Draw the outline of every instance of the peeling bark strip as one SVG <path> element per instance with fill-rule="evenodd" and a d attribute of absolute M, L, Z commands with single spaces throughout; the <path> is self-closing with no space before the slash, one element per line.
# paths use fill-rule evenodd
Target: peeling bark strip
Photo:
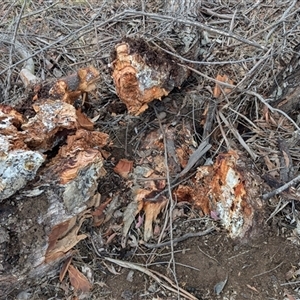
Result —
<path fill-rule="evenodd" d="M 76 100 L 85 93 L 89 92 L 95 89 L 96 87 L 95 83 L 99 80 L 99 73 L 94 67 L 90 66 L 90 67 L 79 69 L 77 72 L 59 80 L 54 85 L 49 92 L 49 94 L 55 97 L 59 97 L 62 101 L 72 104 Z"/>
<path fill-rule="evenodd" d="M 144 40 L 140 39 L 135 40 L 127 38 L 120 44 L 116 45 L 114 53 L 112 55 L 113 61 L 111 65 L 113 71 L 112 75 L 118 96 L 126 105 L 129 112 L 135 115 L 138 115 L 147 109 L 149 102 L 167 95 L 175 87 L 180 87 L 183 82 L 187 77 L 188 73 L 187 70 L 180 66 L 167 54 L 158 49 L 154 48 L 147 44 Z"/>

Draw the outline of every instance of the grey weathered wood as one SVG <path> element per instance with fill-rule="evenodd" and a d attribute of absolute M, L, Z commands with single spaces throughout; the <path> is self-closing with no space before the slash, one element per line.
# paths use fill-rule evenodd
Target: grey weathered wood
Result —
<path fill-rule="evenodd" d="M 197 20 L 197 10 L 199 7 L 199 1 L 195 0 L 184 0 L 180 1 L 176 0 L 169 0 L 165 2 L 164 12 L 176 18 L 182 18 L 180 19 L 186 18 L 191 21 Z M 192 49 L 198 41 L 200 36 L 199 31 L 197 27 L 185 24 L 174 23 L 174 30 L 178 36 L 181 44 L 184 46 L 180 54 L 184 55 L 188 54 Z"/>

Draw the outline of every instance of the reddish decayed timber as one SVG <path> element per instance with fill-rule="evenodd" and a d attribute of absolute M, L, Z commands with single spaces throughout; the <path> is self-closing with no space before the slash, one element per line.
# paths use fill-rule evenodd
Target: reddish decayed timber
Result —
<path fill-rule="evenodd" d="M 167 54 L 151 46 L 141 39 L 136 40 L 130 39 L 126 39 L 115 47 L 114 59 L 111 65 L 112 69 L 112 75 L 116 89 L 117 94 L 121 100 L 125 103 L 129 112 L 137 116 L 148 108 L 148 103 L 156 99 L 160 99 L 164 96 L 168 95 L 171 90 L 175 87 L 180 87 L 182 83 L 187 77 L 187 71 L 170 58 Z"/>

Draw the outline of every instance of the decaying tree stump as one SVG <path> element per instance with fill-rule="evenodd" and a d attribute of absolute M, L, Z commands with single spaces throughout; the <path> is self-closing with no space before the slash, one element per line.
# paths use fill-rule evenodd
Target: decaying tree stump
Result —
<path fill-rule="evenodd" d="M 259 230 L 263 219 L 263 204 L 260 198 L 262 181 L 249 167 L 245 162 L 241 160 L 236 152 L 231 150 L 227 153 L 223 153 L 219 155 L 213 165 L 203 166 L 199 167 L 194 180 L 188 185 L 181 184 L 175 191 L 177 201 L 187 201 L 191 203 L 196 207 L 200 208 L 205 215 L 211 215 L 212 218 L 219 219 L 231 238 L 241 241 L 247 241 L 249 237 L 253 237 Z"/>
<path fill-rule="evenodd" d="M 112 55 L 112 73 L 118 97 L 125 103 L 130 113 L 137 115 L 146 110 L 149 102 L 167 95 L 176 87 L 180 87 L 183 82 L 187 77 L 188 73 L 184 67 L 178 65 L 169 55 L 158 49 L 151 47 L 148 43 L 141 39 L 136 40 L 125 38 L 120 44 L 116 45 L 114 53 Z"/>
<path fill-rule="evenodd" d="M 70 249 L 87 236 L 78 232 L 83 221 L 89 217 L 89 208 L 99 205 L 100 197 L 97 191 L 99 178 L 105 174 L 101 149 L 108 142 L 108 134 L 92 130 L 89 119 L 67 102 L 75 101 L 76 96 L 81 98 L 82 92 L 90 91 L 97 73 L 94 69 L 87 68 L 81 70 L 79 74 L 85 74 L 91 69 L 94 76 L 85 76 L 71 75 L 72 84 L 76 78 L 77 85 L 68 86 L 69 78 L 61 80 L 57 83 L 66 87 L 65 92 L 59 95 L 59 99 L 38 99 L 33 105 L 35 116 L 26 121 L 22 115 L 8 106 L 0 106 L 0 179 L 0 297 L 4 296 L 8 290 L 15 287 L 20 281 L 31 278 L 36 279 L 41 277 L 67 255 Z M 54 147 L 59 148 L 57 153 L 53 152 Z M 52 151 L 50 158 L 46 157 Z M 89 127 L 90 131 L 84 128 Z"/>

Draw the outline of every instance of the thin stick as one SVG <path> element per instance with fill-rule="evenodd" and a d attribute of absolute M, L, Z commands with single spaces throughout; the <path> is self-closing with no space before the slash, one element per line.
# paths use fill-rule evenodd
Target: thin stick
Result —
<path fill-rule="evenodd" d="M 190 238 L 203 236 L 208 234 L 214 231 L 215 229 L 215 227 L 211 227 L 207 229 L 207 230 L 194 233 L 187 233 L 180 237 L 176 238 L 173 239 L 173 243 L 178 243 Z M 163 247 L 170 246 L 172 242 L 172 240 L 169 241 L 157 244 L 149 243 L 143 243 L 144 246 L 150 249 L 160 248 Z"/>
<path fill-rule="evenodd" d="M 220 117 L 224 123 L 229 129 L 236 138 L 244 148 L 249 154 L 252 158 L 254 160 L 258 159 L 257 158 L 257 155 L 252 151 L 248 145 L 244 140 L 239 133 L 233 126 L 226 118 L 222 112 L 220 110 L 218 113 Z"/>
<path fill-rule="evenodd" d="M 300 281 L 292 281 L 294 282 L 289 282 L 280 284 L 280 286 L 284 286 L 289 285 L 299 284 L 300 282 Z"/>
<path fill-rule="evenodd" d="M 165 133 L 163 129 L 163 127 L 157 113 L 156 108 L 155 110 L 156 115 L 160 128 L 160 129 L 163 135 L 164 149 L 164 161 L 166 170 L 167 184 L 168 191 L 169 197 L 169 223 L 170 231 L 169 229 L 170 234 L 171 244 L 171 258 L 170 262 L 172 262 L 173 268 L 174 277 L 176 284 L 177 288 L 179 288 L 178 282 L 176 274 L 176 267 L 174 253 L 173 232 L 173 214 L 172 214 L 174 206 L 175 206 L 175 201 L 174 203 L 171 187 L 171 182 L 169 168 L 168 162 L 168 158 L 167 143 Z"/>
<path fill-rule="evenodd" d="M 265 194 L 262 196 L 263 200 L 267 200 L 276 195 L 277 195 L 281 193 L 287 189 L 300 181 L 300 175 L 299 175 L 287 183 L 276 189 L 269 193 Z"/>
<path fill-rule="evenodd" d="M 46 11 L 60 3 L 62 1 L 57 1 L 52 4 L 42 9 L 38 10 L 32 12 L 22 16 L 21 19 L 22 19 L 36 15 Z"/>
<path fill-rule="evenodd" d="M 266 271 L 256 275 L 252 276 L 252 279 L 256 277 L 258 277 L 264 275 L 273 271 L 280 267 L 283 263 L 282 261 L 281 263 L 274 268 L 270 270 Z"/>
<path fill-rule="evenodd" d="M 162 20 L 160 19 L 168 20 L 173 22 L 180 23 L 187 25 L 194 26 L 198 27 L 209 32 L 235 39 L 241 42 L 255 47 L 264 50 L 268 49 L 267 48 L 255 42 L 249 40 L 241 36 L 235 34 L 231 32 L 228 32 L 211 27 L 208 26 L 196 21 L 192 21 L 185 19 L 176 18 L 171 16 L 163 15 L 152 13 L 147 13 L 139 11 L 127 10 L 125 11 L 127 15 L 136 15 L 145 16 L 149 17 L 153 19 L 157 19 Z"/>
<path fill-rule="evenodd" d="M 9 65 L 12 65 L 12 58 L 13 52 L 15 48 L 15 44 L 16 38 L 20 23 L 22 14 L 23 14 L 25 7 L 25 6 L 27 2 L 25 1 L 24 1 L 19 15 L 16 23 L 12 38 L 12 43 L 10 48 L 9 57 Z M 4 94 L 5 101 L 8 97 L 8 94 L 11 87 L 11 75 L 12 73 L 10 68 L 9 71 L 7 75 L 6 88 Z"/>
<path fill-rule="evenodd" d="M 165 276 L 157 272 L 148 269 L 142 266 L 140 266 L 134 263 L 119 260 L 106 257 L 104 259 L 109 262 L 114 263 L 122 267 L 131 269 L 139 271 L 147 275 L 152 278 L 159 284 L 168 290 L 177 294 L 179 293 L 182 297 L 187 297 L 187 299 L 193 300 L 197 300 L 197 298 L 183 289 L 178 286 L 178 287 L 168 278 Z M 163 281 L 164 280 L 170 284 L 171 286 L 166 285 Z"/>
<path fill-rule="evenodd" d="M 206 154 L 206 153 L 212 146 L 212 145 L 208 143 L 207 139 L 205 139 L 193 153 L 190 157 L 186 166 L 177 177 L 181 177 L 190 171 L 190 170 L 199 160 L 202 156 Z"/>
<path fill-rule="evenodd" d="M 155 45 L 156 47 L 169 54 L 181 60 L 182 61 L 193 64 L 209 66 L 212 65 L 220 65 L 231 64 L 229 65 L 237 64 L 254 61 L 255 59 L 255 61 L 258 59 L 262 59 L 266 60 L 267 58 L 271 57 L 271 55 L 267 55 L 256 57 L 242 59 L 238 60 L 220 61 L 209 62 L 205 61 L 198 61 L 188 59 L 178 54 L 171 51 L 167 50 L 156 43 L 152 40 L 151 39 L 151 43 Z"/>
<path fill-rule="evenodd" d="M 218 260 L 211 256 L 206 253 L 202 250 L 201 249 L 198 245 L 197 247 L 201 253 L 208 257 L 209 258 L 213 260 L 219 264 Z"/>

